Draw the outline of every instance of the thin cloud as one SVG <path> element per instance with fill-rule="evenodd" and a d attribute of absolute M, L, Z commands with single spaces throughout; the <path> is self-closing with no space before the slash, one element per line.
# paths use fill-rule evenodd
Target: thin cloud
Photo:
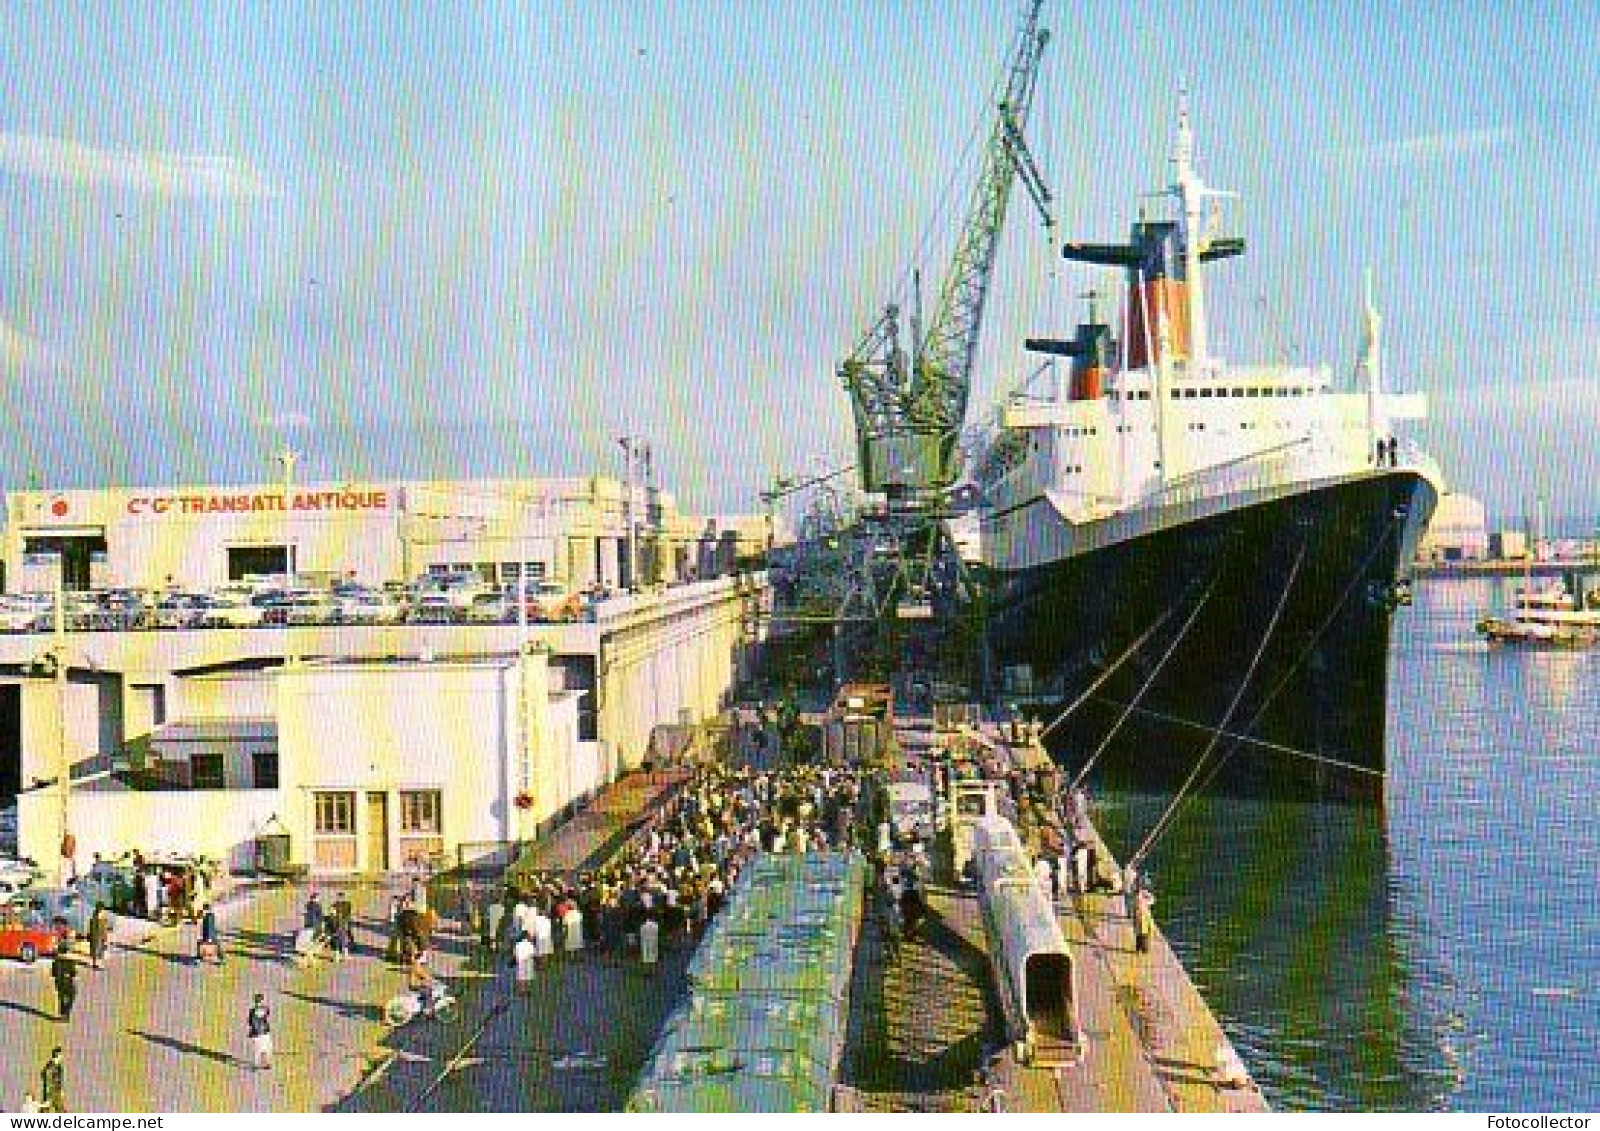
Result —
<path fill-rule="evenodd" d="M 1348 164 L 1372 167 L 1391 167 L 1435 163 L 1487 153 L 1513 141 L 1518 137 L 1518 131 L 1510 126 L 1485 129 L 1437 133 L 1334 150 L 1332 155 L 1335 160 Z"/>
<path fill-rule="evenodd" d="M 0 365 L 8 369 L 18 369 L 40 371 L 54 370 L 60 367 L 60 358 L 51 348 L 41 341 L 16 329 L 0 319 Z"/>
<path fill-rule="evenodd" d="M 246 164 L 231 157 L 154 151 L 114 150 L 96 148 L 58 137 L 0 133 L 0 170 L 21 176 L 81 185 L 121 188 L 156 195 L 249 199 L 275 196 L 277 191 Z"/>

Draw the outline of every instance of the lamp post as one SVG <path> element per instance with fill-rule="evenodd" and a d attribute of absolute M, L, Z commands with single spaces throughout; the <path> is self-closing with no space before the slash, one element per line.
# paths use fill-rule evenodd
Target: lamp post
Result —
<path fill-rule="evenodd" d="M 636 458 L 643 444 L 642 440 L 635 436 L 621 436 L 617 440 L 624 453 L 624 510 L 627 574 L 625 588 L 630 591 L 638 589 L 637 534 L 636 527 L 637 523 L 635 491 L 636 469 Z"/>
<path fill-rule="evenodd" d="M 56 783 L 58 799 L 61 837 L 59 846 L 58 877 L 60 886 L 65 886 L 69 878 L 76 878 L 76 842 L 70 830 L 70 812 L 71 770 L 67 734 L 67 676 L 63 580 L 58 569 L 53 588 L 53 644 L 51 652 L 56 703 Z"/>

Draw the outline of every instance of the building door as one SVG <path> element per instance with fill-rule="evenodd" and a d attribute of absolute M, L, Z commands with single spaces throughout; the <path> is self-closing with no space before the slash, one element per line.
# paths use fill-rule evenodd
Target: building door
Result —
<path fill-rule="evenodd" d="M 389 870 L 389 833 L 387 815 L 387 794 L 383 792 L 368 792 L 367 797 L 366 831 L 367 841 L 367 872 L 385 872 Z"/>

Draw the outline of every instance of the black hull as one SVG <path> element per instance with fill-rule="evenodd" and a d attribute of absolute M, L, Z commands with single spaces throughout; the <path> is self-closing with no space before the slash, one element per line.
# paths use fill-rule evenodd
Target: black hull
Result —
<path fill-rule="evenodd" d="M 1397 581 L 1406 574 L 1437 495 L 1429 479 L 1399 470 L 1336 483 L 1195 519 L 1027 570 L 990 573 L 990 643 L 997 665 L 1031 667 L 1037 694 L 1063 705 L 1078 700 L 1141 636 L 1150 635 L 1051 735 L 1051 752 L 1070 770 L 1083 766 L 1128 707 L 1135 706 L 1094 766 L 1090 781 L 1101 786 L 1172 792 L 1185 786 L 1214 795 L 1382 803 L 1388 655 Z"/>

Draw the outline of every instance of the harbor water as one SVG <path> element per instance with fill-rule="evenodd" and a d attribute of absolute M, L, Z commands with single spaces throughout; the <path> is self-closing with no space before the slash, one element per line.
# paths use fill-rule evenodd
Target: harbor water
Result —
<path fill-rule="evenodd" d="M 1490 651 L 1473 632 L 1485 611 L 1508 608 L 1515 579 L 1430 579 L 1417 584 L 1415 605 L 1398 616 L 1389 695 L 1389 780 L 1385 810 L 1196 799 L 1149 859 L 1162 925 L 1275 1108 L 1290 1110 L 1586 1111 L 1600 1109 L 1600 899 L 1596 895 L 1600 848 L 1600 652 Z M 1126 794 L 1104 797 L 1102 826 L 1116 852 L 1141 839 L 1166 806 L 1165 798 Z"/>

